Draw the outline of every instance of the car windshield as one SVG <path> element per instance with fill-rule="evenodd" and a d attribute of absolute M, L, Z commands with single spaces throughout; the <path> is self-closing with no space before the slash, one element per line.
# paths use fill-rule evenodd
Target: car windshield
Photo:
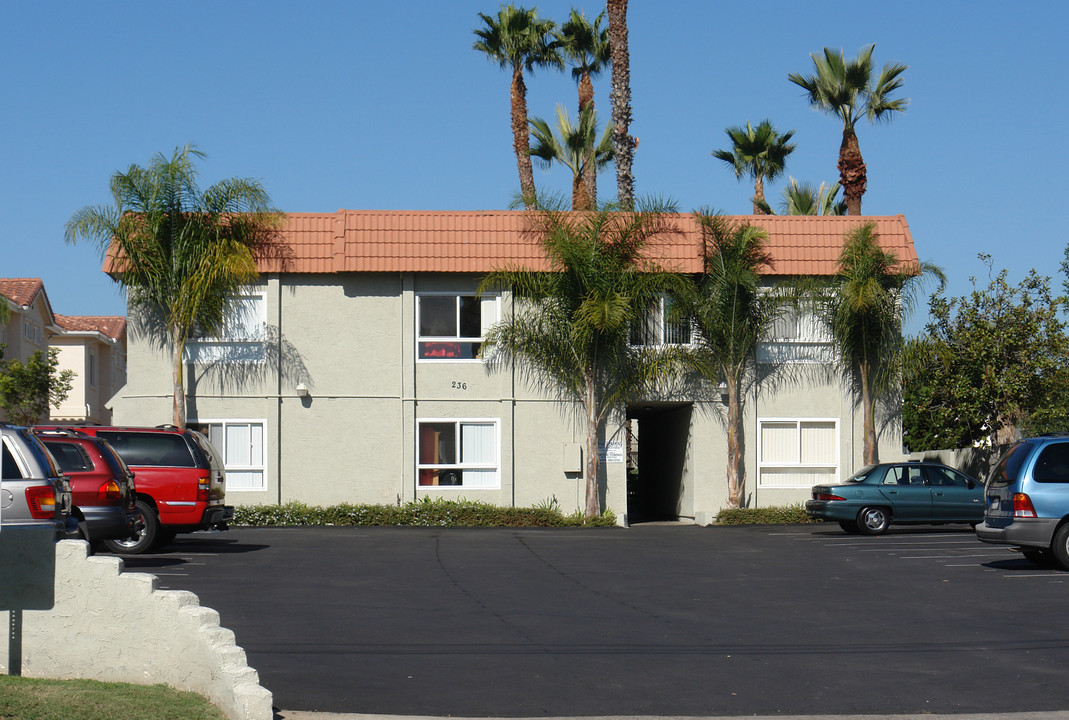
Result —
<path fill-rule="evenodd" d="M 856 472 L 850 477 L 843 481 L 845 483 L 863 483 L 876 467 L 873 464 L 862 468 Z"/>

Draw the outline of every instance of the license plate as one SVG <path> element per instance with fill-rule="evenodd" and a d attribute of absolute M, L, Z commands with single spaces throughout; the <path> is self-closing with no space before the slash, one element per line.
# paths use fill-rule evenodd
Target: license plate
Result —
<path fill-rule="evenodd" d="M 1000 506 L 1000 498 L 996 496 L 988 498 L 989 502 L 989 508 L 993 510 L 998 510 Z"/>

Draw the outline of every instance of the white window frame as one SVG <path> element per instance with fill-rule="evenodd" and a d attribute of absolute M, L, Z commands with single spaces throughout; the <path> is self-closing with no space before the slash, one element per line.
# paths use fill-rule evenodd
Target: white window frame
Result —
<path fill-rule="evenodd" d="M 758 417 L 757 422 L 757 486 L 762 489 L 807 489 L 816 483 L 797 484 L 766 482 L 763 470 L 795 469 L 803 472 L 809 470 L 825 471 L 828 481 L 833 483 L 838 481 L 841 464 L 840 418 L 824 417 L 792 417 L 788 418 L 772 417 Z M 802 463 L 801 458 L 801 432 L 804 424 L 812 424 L 831 425 L 835 441 L 835 456 L 834 463 Z M 789 424 L 794 423 L 797 432 L 795 445 L 796 453 L 792 461 L 786 462 L 766 462 L 762 460 L 764 453 L 763 441 L 764 437 L 763 429 L 766 424 Z"/>
<path fill-rule="evenodd" d="M 256 314 L 249 326 L 253 331 L 241 334 L 197 337 L 191 337 L 186 346 L 184 359 L 188 362 L 199 364 L 230 363 L 263 364 L 266 360 L 265 346 L 267 323 L 267 299 L 265 291 L 247 291 L 234 296 L 233 300 L 242 301 L 251 298 L 257 299 Z"/>
<path fill-rule="evenodd" d="M 813 310 L 796 311 L 790 310 L 778 322 L 792 322 L 796 332 L 789 336 L 773 336 L 759 343 L 757 351 L 757 362 L 763 364 L 828 364 L 835 363 L 837 359 L 835 345 L 830 333 Z"/>
<path fill-rule="evenodd" d="M 685 343 L 667 342 L 665 336 L 669 324 L 666 320 L 668 297 L 662 296 L 655 307 L 648 310 L 642 320 L 652 325 L 652 330 L 657 336 L 657 342 L 651 343 L 638 343 L 634 341 L 634 326 L 629 332 L 629 344 L 633 347 L 648 347 L 653 348 L 674 346 L 681 347 L 692 346 L 695 342 L 696 330 L 693 326 L 689 328 L 689 340 Z"/>
<path fill-rule="evenodd" d="M 477 344 L 481 346 L 484 341 L 487 330 L 501 318 L 501 300 L 499 294 L 485 294 L 480 296 L 474 291 L 468 292 L 428 291 L 416 293 L 415 322 L 415 331 L 416 341 L 415 354 L 417 363 L 481 363 L 485 361 L 480 352 L 475 353 L 476 357 L 470 358 L 444 357 L 421 357 L 421 344 L 426 343 L 457 344 Z M 457 336 L 421 336 L 421 310 L 423 298 L 429 297 L 439 298 L 450 297 L 455 298 Z M 480 303 L 480 337 L 460 336 L 460 300 L 465 297 L 477 299 Z M 484 314 L 488 305 L 491 307 L 490 313 L 492 317 L 487 318 Z"/>
<path fill-rule="evenodd" d="M 267 445 L 268 439 L 268 427 L 267 420 L 263 418 L 245 418 L 201 419 L 189 419 L 189 425 L 202 432 L 211 440 L 210 432 L 205 432 L 208 426 L 221 426 L 221 434 L 225 443 L 221 448 L 217 442 L 212 442 L 220 454 L 227 474 L 226 492 L 262 492 L 268 489 Z M 235 465 L 226 464 L 227 452 L 225 445 L 227 427 L 238 425 L 257 426 L 261 427 L 262 449 L 261 447 L 261 464 Z M 230 483 L 230 472 L 260 472 L 261 481 L 257 487 L 233 487 Z"/>
<path fill-rule="evenodd" d="M 416 447 L 416 489 L 429 490 L 453 490 L 466 491 L 499 490 L 501 486 L 501 427 L 499 418 L 417 418 L 415 443 Z M 421 449 L 421 425 L 433 423 L 440 424 L 452 423 L 457 427 L 454 435 L 456 443 L 455 453 L 456 463 L 420 463 Z M 462 444 L 463 434 L 460 428 L 464 425 L 492 426 L 494 438 L 494 459 L 492 463 L 466 463 L 462 461 Z M 463 470 L 493 470 L 494 474 L 492 483 L 477 486 L 469 485 L 420 485 L 421 470 L 459 470 L 463 481 Z"/>

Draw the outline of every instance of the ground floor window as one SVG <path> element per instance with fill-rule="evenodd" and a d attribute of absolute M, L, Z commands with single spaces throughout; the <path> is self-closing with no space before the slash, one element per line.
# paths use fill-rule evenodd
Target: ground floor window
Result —
<path fill-rule="evenodd" d="M 189 423 L 189 427 L 205 434 L 222 456 L 226 473 L 226 491 L 260 491 L 266 489 L 265 446 L 265 422 L 245 420 L 209 420 Z"/>
<path fill-rule="evenodd" d="M 430 419 L 418 421 L 418 481 L 420 486 L 446 486 L 481 489 L 500 487 L 498 460 L 500 439 L 497 420 L 474 420 Z"/>
<path fill-rule="evenodd" d="M 787 488 L 804 487 L 837 481 L 839 469 L 839 446 L 838 419 L 780 419 L 759 419 L 758 446 L 758 486 L 766 488 Z"/>

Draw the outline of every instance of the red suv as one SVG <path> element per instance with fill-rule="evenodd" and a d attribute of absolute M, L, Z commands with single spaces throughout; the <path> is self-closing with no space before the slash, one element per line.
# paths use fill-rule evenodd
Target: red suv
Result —
<path fill-rule="evenodd" d="M 46 430 L 36 429 L 35 433 L 53 455 L 63 473 L 68 477 L 72 495 L 72 514 L 77 520 L 79 534 L 92 545 L 102 541 L 127 539 L 134 533 L 135 494 L 134 475 L 123 461 L 105 441 L 74 430 Z"/>
<path fill-rule="evenodd" d="M 142 518 L 132 537 L 122 540 L 109 540 L 104 543 L 116 553 L 136 554 L 163 547 L 171 542 L 177 533 L 208 529 L 225 529 L 235 513 L 233 507 L 225 505 L 225 473 L 220 454 L 203 434 L 189 429 L 182 430 L 173 426 L 147 427 L 118 427 L 84 426 L 77 429 L 90 435 L 106 440 L 135 474 L 136 494 L 136 511 Z"/>

